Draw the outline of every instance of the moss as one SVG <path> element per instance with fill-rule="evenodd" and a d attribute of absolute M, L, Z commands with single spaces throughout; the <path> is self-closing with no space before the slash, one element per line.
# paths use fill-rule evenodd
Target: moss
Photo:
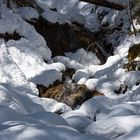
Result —
<path fill-rule="evenodd" d="M 129 49 L 128 54 L 128 58 L 129 62 L 135 61 L 134 60 L 138 57 L 140 57 L 140 44 L 136 44 L 132 45 Z"/>

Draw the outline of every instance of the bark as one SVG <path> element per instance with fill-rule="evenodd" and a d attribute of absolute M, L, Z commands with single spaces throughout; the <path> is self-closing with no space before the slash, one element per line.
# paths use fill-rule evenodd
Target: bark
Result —
<path fill-rule="evenodd" d="M 81 1 L 89 3 L 94 4 L 101 6 L 108 7 L 106 8 L 111 8 L 117 10 L 123 10 L 127 8 L 127 6 L 125 5 L 120 4 L 112 2 L 110 2 L 106 0 L 79 0 Z"/>

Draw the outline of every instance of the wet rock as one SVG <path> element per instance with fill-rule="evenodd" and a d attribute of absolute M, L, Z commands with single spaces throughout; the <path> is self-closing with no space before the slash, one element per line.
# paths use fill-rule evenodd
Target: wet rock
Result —
<path fill-rule="evenodd" d="M 62 102 L 66 104 L 74 109 L 76 106 L 80 105 L 87 100 L 95 96 L 98 96 L 103 95 L 103 94 L 96 91 L 91 91 L 84 85 L 80 85 L 75 83 L 72 83 L 68 84 L 61 84 L 55 85 L 47 89 L 44 93 L 40 93 L 40 97 L 42 97 L 51 98 L 56 100 L 60 102 Z"/>

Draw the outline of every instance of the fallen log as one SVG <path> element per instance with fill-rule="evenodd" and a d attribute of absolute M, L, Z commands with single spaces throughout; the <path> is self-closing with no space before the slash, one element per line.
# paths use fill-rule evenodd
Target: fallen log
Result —
<path fill-rule="evenodd" d="M 123 10 L 127 8 L 127 6 L 125 5 L 120 4 L 113 2 L 112 2 L 105 0 L 78 0 L 81 1 L 89 3 L 94 4 L 101 6 L 102 6 L 113 9 L 118 10 Z"/>

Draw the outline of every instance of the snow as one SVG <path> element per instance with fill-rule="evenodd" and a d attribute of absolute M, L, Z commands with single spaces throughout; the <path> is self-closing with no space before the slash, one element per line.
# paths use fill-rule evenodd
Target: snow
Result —
<path fill-rule="evenodd" d="M 94 122 L 90 119 L 85 117 L 77 116 L 71 116 L 73 117 L 68 117 L 66 120 L 70 125 L 71 126 L 76 129 L 80 131 L 80 132 L 84 132 L 85 128 L 90 124 Z"/>
<path fill-rule="evenodd" d="M 65 52 L 65 56 L 57 56 L 53 58 L 54 62 L 60 62 L 66 65 L 67 68 L 72 68 L 76 70 L 78 70 L 82 69 L 91 65 L 99 65 L 100 63 L 100 61 L 95 54 L 91 52 L 87 52 L 87 51 L 83 49 L 79 49 L 74 53 L 70 53 L 72 52 L 66 53 Z"/>
<path fill-rule="evenodd" d="M 100 63 L 100 61 L 94 53 L 85 51 L 84 49 L 79 49 L 74 53 L 70 53 L 72 52 L 66 53 L 66 55 L 67 57 L 78 62 L 86 67 L 87 66 L 94 64 L 95 65 L 99 65 Z"/>
<path fill-rule="evenodd" d="M 45 111 L 52 112 L 58 112 L 62 113 L 67 112 L 72 110 L 71 107 L 70 107 L 63 103 L 59 102 L 56 101 L 56 100 L 48 98 L 42 98 L 40 99 L 42 100 L 38 99 L 37 102 L 42 105 Z"/>
<path fill-rule="evenodd" d="M 15 32 L 15 31 L 21 35 L 21 36 L 25 38 L 25 39 L 21 40 L 26 42 L 25 43 L 25 44 L 29 44 L 32 48 L 37 50 L 37 51 L 44 59 L 49 60 L 50 60 L 51 56 L 51 52 L 49 48 L 48 48 L 44 39 L 44 38 L 35 31 L 34 27 L 29 24 L 22 19 L 21 16 L 16 15 L 18 14 L 13 14 L 12 11 L 9 10 L 5 8 L 5 11 L 2 12 L 2 18 L 0 20 L 0 33 L 11 33 L 11 34 Z M 13 44 L 14 42 L 10 40 L 10 43 Z"/>
<path fill-rule="evenodd" d="M 39 55 L 35 48 L 30 47 L 30 43 L 29 45 L 27 40 L 22 39 L 17 42 L 18 41 L 9 41 L 7 45 L 8 45 L 8 49 L 11 56 L 14 61 L 18 66 L 20 69 L 24 74 L 26 78 L 36 84 L 41 84 L 46 86 L 47 88 L 50 84 L 54 84 L 52 83 L 57 80 L 61 80 L 61 73 L 57 70 L 51 66 L 45 63 L 41 55 Z M 46 78 L 46 79 L 44 78 L 45 76 Z M 28 49 L 27 47 L 28 45 Z"/>
<path fill-rule="evenodd" d="M 65 119 L 64 119 L 58 115 L 54 113 L 48 112 L 39 112 L 35 113 L 32 113 L 28 115 L 30 117 L 36 119 L 36 120 L 41 122 L 42 123 L 46 124 L 47 125 L 63 125 L 68 126 L 68 124 Z"/>
<path fill-rule="evenodd" d="M 84 68 L 83 65 L 82 65 L 76 61 L 74 60 L 69 59 L 68 57 L 62 56 L 57 56 L 53 58 L 53 61 L 56 62 L 60 62 L 64 64 L 64 66 L 65 64 L 67 68 L 72 68 L 76 70 Z"/>
<path fill-rule="evenodd" d="M 76 0 L 35 0 L 43 10 L 43 13 L 39 13 L 34 9 L 30 7 L 22 7 L 11 10 L 4 5 L 1 6 L 0 12 L 0 34 L 10 33 L 8 34 L 18 33 L 21 37 L 17 40 L 9 39 L 7 42 L 0 38 L 0 139 L 3 140 L 56 140 L 107 140 L 139 140 L 140 134 L 140 83 L 140 71 L 128 71 L 122 67 L 127 61 L 128 50 L 132 44 L 140 43 L 140 37 L 139 33 L 136 37 L 130 35 L 125 37 L 119 36 L 118 40 L 120 43 L 115 49 L 114 54 L 108 58 L 105 64 L 101 65 L 99 60 L 94 53 L 81 49 L 80 49 L 73 53 L 71 52 L 66 53 L 65 56 L 57 56 L 52 58 L 50 49 L 42 36 L 38 34 L 33 26 L 25 21 L 37 19 L 41 15 L 46 19 L 54 23 L 57 22 L 61 24 L 66 23 L 71 23 L 75 21 L 83 24 L 92 31 L 97 31 L 101 25 L 109 23 L 109 26 L 115 27 L 123 21 L 122 30 L 125 33 L 130 25 L 128 20 L 127 13 L 113 10 L 107 8 L 99 7 L 83 2 Z M 91 90 L 96 90 L 104 94 L 105 96 L 94 97 L 88 100 L 78 107 L 73 110 L 65 104 L 52 99 L 38 97 L 39 92 L 36 87 L 36 84 L 40 84 L 49 87 L 56 81 L 62 81 L 62 72 L 68 68 L 76 69 L 72 79 L 75 83 L 84 84 Z M 107 39 L 116 45 L 115 39 L 117 32 L 115 32 Z M 100 22 L 97 15 L 104 11 L 107 13 Z M 134 20 L 135 27 L 139 29 L 139 24 Z M 120 86 L 122 91 L 121 90 L 118 96 L 115 92 L 120 90 Z M 122 4 L 127 2 L 125 0 L 121 0 Z M 126 94 L 122 94 L 124 90 Z M 63 113 L 60 115 L 55 113 Z M 120 0 L 116 0 L 115 1 L 120 2 Z"/>
<path fill-rule="evenodd" d="M 29 83 L 29 81 L 27 81 L 25 76 L 24 75 L 20 70 L 17 65 L 13 62 L 10 56 L 6 47 L 5 46 L 1 46 L 0 49 L 0 65 L 1 69 L 0 74 L 1 78 L 1 82 L 0 82 L 3 88 L 2 92 L 4 92 L 4 88 L 6 91 L 7 87 L 9 90 L 5 93 L 7 93 L 7 97 L 8 95 L 10 100 L 10 96 L 10 95 L 15 99 L 11 101 L 13 103 L 9 105 L 12 107 L 19 105 L 17 104 L 21 105 L 21 108 L 17 107 L 14 109 L 18 109 L 20 112 L 25 113 L 23 112 L 27 113 L 23 110 L 20 109 L 24 107 L 25 107 L 24 105 L 27 105 L 27 109 L 25 109 L 27 112 L 31 110 L 34 111 L 32 110 L 36 111 L 41 109 L 41 107 L 37 106 L 34 105 L 36 104 L 32 102 L 30 105 L 30 103 L 31 99 L 27 96 L 30 94 L 33 95 L 31 94 L 35 95 L 35 90 L 32 85 L 32 84 Z M 23 100 L 19 99 L 22 97 Z M 3 98 L 6 100 L 7 100 L 7 98 Z M 22 106 L 22 104 L 24 104 L 23 107 Z M 15 102 L 12 101 L 16 100 L 15 101 Z M 8 94 L 10 94 L 9 96 Z M 12 94 L 13 92 L 13 95 Z M 19 94 L 16 94 L 17 93 Z"/>
<path fill-rule="evenodd" d="M 24 19 L 29 20 L 29 21 L 34 19 L 38 19 L 39 15 L 35 9 L 30 7 L 21 7 L 17 9 L 16 8 L 16 13 L 17 11 L 18 15 L 21 15 Z"/>
<path fill-rule="evenodd" d="M 92 11 L 94 8 L 94 6 L 92 5 L 90 5 L 84 2 L 80 2 L 77 0 L 72 0 L 68 1 L 64 0 L 56 1 L 58 0 L 36 0 L 37 4 L 45 11 L 42 14 L 43 17 L 53 23 L 55 23 L 57 22 L 61 24 L 68 23 L 72 24 L 71 23 L 76 21 L 76 22 L 80 23 L 85 24 L 85 26 L 90 28 L 92 30 L 96 31 L 100 28 L 99 21 L 98 21 L 95 13 L 92 13 Z M 56 11 L 51 10 L 51 9 L 55 9 Z"/>
<path fill-rule="evenodd" d="M 79 133 L 71 128 L 64 126 L 42 126 L 42 124 L 28 124 L 20 123 L 20 122 L 15 125 L 3 130 L 3 131 L 0 132 L 1 139 L 10 139 L 8 138 L 15 140 L 21 139 L 22 140 L 28 140 L 33 139 L 38 140 L 43 140 L 47 138 L 48 140 L 52 140 L 56 138 L 59 140 L 60 140 L 64 139 L 69 140 L 70 135 L 72 137 L 73 137 L 77 135 Z M 11 122 L 10 122 L 11 124 L 13 123 Z"/>
<path fill-rule="evenodd" d="M 88 70 L 84 69 L 79 69 L 81 70 L 77 70 L 73 76 L 74 81 L 78 83 L 82 82 L 83 81 L 84 82 L 85 80 L 85 82 L 89 79 L 90 75 Z"/>
<path fill-rule="evenodd" d="M 61 0 L 58 2 L 57 0 L 45 1 L 40 0 L 36 0 L 38 4 L 42 9 L 43 7 L 44 12 L 42 14 L 43 17 L 53 23 L 59 22 L 61 24 L 68 22 L 69 23 L 73 21 L 81 22 L 84 23 L 85 21 L 84 17 L 79 13 L 79 10 L 77 6 L 78 2 L 78 0 L 70 0 L 72 1 Z M 57 11 L 58 12 L 51 10 L 52 9 L 56 9 Z"/>
<path fill-rule="evenodd" d="M 140 136 L 140 127 L 136 127 L 136 128 L 124 136 L 121 136 L 117 139 L 120 140 L 125 140 L 123 139 L 132 140 L 137 140 Z"/>
<path fill-rule="evenodd" d="M 55 62 L 49 65 L 56 69 L 60 71 L 61 72 L 66 70 L 66 66 L 62 63 L 58 62 L 55 63 Z"/>
<path fill-rule="evenodd" d="M 124 135 L 130 133 L 136 128 L 140 125 L 140 121 L 139 117 L 140 117 L 139 115 L 135 115 L 133 116 L 125 116 L 113 117 L 106 120 L 101 120 L 92 124 L 87 127 L 86 132 L 94 135 L 96 134 L 97 135 L 101 135 L 111 139 L 114 139 L 122 135 Z"/>

